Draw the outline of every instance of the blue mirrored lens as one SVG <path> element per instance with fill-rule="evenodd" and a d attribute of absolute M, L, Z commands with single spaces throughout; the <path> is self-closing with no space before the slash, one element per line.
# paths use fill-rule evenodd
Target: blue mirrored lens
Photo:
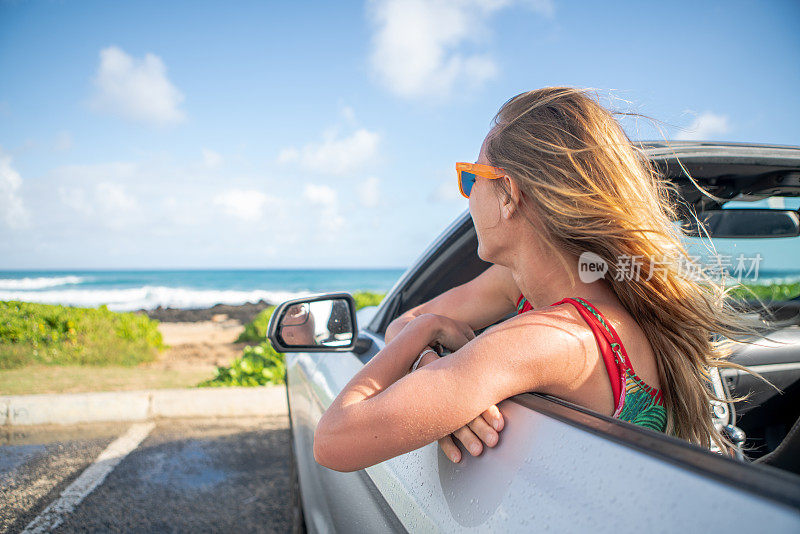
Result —
<path fill-rule="evenodd" d="M 470 172 L 462 171 L 460 175 L 461 177 L 461 187 L 465 195 L 468 196 L 470 195 L 472 187 L 476 180 L 476 175 Z"/>

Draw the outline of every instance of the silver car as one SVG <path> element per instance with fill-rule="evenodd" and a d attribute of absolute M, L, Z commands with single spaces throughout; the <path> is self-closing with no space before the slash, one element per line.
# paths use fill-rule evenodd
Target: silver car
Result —
<path fill-rule="evenodd" d="M 268 335 L 276 349 L 287 354 L 287 391 L 292 437 L 292 490 L 295 531 L 326 532 L 704 532 L 800 532 L 800 432 L 797 421 L 800 410 L 800 298 L 795 295 L 771 303 L 772 338 L 786 343 L 773 346 L 749 346 L 735 354 L 734 361 L 753 367 L 784 391 L 782 395 L 746 374 L 732 373 L 715 376 L 713 387 L 740 395 L 750 390 L 755 394 L 745 403 L 713 405 L 715 423 L 734 440 L 750 448 L 747 457 L 733 459 L 674 438 L 605 416 L 551 396 L 527 393 L 507 399 L 498 405 L 506 421 L 499 443 L 475 457 L 462 452 L 461 463 L 453 464 L 435 443 L 356 472 L 337 472 L 314 462 L 313 437 L 318 420 L 347 382 L 383 347 L 387 325 L 404 312 L 474 278 L 489 266 L 477 257 L 477 238 L 468 211 L 451 224 L 396 283 L 379 306 L 356 311 L 350 294 L 332 293 L 284 302 L 273 314 Z M 685 206 L 693 206 L 713 237 L 785 238 L 786 252 L 800 262 L 798 209 L 741 210 L 724 206 L 773 197 L 800 197 L 800 148 L 694 142 L 668 145 L 647 144 L 647 153 L 680 188 Z M 681 165 L 717 199 L 701 194 L 685 175 Z"/>

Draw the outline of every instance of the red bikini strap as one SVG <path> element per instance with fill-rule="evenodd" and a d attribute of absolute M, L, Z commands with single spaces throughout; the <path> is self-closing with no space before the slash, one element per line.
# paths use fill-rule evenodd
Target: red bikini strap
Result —
<path fill-rule="evenodd" d="M 532 310 L 532 307 L 529 301 L 525 300 L 524 304 L 523 302 L 524 296 L 522 292 L 516 302 L 517 314 Z"/>
<path fill-rule="evenodd" d="M 608 331 L 599 323 L 597 318 L 580 303 L 571 298 L 564 298 L 564 299 L 550 305 L 553 306 L 567 302 L 575 306 L 579 313 L 587 323 L 592 331 L 596 339 L 610 379 L 614 400 L 614 412 L 616 413 L 619 407 L 624 378 L 624 368 L 619 366 L 616 361 L 612 350 L 611 343 L 617 342 Z"/>

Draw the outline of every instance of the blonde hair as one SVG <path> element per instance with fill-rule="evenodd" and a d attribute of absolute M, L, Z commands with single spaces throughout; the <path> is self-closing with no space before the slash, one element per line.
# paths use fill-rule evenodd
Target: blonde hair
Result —
<path fill-rule="evenodd" d="M 709 448 L 712 440 L 720 449 L 730 451 L 733 444 L 714 426 L 711 414 L 711 399 L 726 402 L 733 400 L 715 397 L 709 386 L 711 368 L 734 368 L 756 374 L 728 360 L 735 343 L 746 342 L 746 337 L 760 334 L 757 324 L 740 313 L 728 290 L 701 271 L 699 280 L 683 275 L 682 268 L 693 264 L 681 241 L 686 231 L 676 224 L 678 189 L 661 175 L 640 149 L 634 146 L 613 115 L 585 90 L 567 87 L 548 87 L 520 94 L 507 101 L 498 112 L 485 149 L 490 164 L 503 168 L 522 190 L 528 220 L 542 233 L 546 246 L 578 257 L 585 252 L 597 253 L 610 266 L 606 277 L 622 305 L 635 318 L 651 344 L 657 364 L 662 394 L 667 410 L 667 433 Z M 618 257 L 669 260 L 655 266 L 642 260 L 639 279 L 617 275 Z M 498 192 L 510 196 L 502 180 L 492 180 Z"/>

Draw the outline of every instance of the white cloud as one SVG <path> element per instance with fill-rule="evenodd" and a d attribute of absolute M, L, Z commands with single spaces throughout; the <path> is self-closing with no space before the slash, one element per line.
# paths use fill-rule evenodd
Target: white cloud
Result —
<path fill-rule="evenodd" d="M 202 150 L 203 158 L 203 162 L 206 167 L 211 168 L 215 168 L 221 165 L 223 160 L 222 156 L 218 153 L 210 149 L 204 148 Z"/>
<path fill-rule="evenodd" d="M 679 132 L 675 137 L 676 140 L 709 140 L 719 135 L 725 134 L 730 131 L 729 117 L 727 115 L 717 114 L 710 112 L 705 112 L 695 118 L 691 125 L 684 131 Z"/>
<path fill-rule="evenodd" d="M 19 190 L 22 184 L 22 180 L 20 175 L 12 166 L 12 159 L 10 155 L 6 155 L 0 147 L 0 217 L 9 228 L 22 228 L 28 225 L 29 221 L 29 215 L 19 194 Z"/>
<path fill-rule="evenodd" d="M 228 191 L 221 193 L 214 197 L 213 203 L 221 207 L 226 214 L 244 221 L 253 222 L 260 220 L 263 216 L 266 207 L 275 204 L 277 200 L 257 190 L 232 189 Z"/>
<path fill-rule="evenodd" d="M 306 184 L 303 193 L 304 198 L 312 204 L 327 206 L 335 206 L 338 201 L 338 196 L 335 190 L 329 187 L 324 185 Z"/>
<path fill-rule="evenodd" d="M 97 214 L 112 218 L 116 220 L 124 216 L 135 214 L 140 210 L 140 206 L 135 196 L 128 192 L 125 186 L 118 183 L 104 181 L 85 187 L 78 186 L 71 184 L 59 186 L 57 190 L 59 199 L 64 205 L 85 216 L 91 216 Z"/>
<path fill-rule="evenodd" d="M 74 210 L 85 215 L 90 215 L 94 213 L 94 206 L 89 200 L 84 190 L 80 188 L 74 188 L 62 186 L 58 188 L 58 194 L 62 203 Z"/>
<path fill-rule="evenodd" d="M 374 31 L 371 65 L 379 81 L 390 91 L 402 97 L 411 98 L 430 96 L 445 97 L 452 93 L 454 88 L 475 88 L 496 76 L 498 70 L 494 60 L 486 53 L 461 50 L 465 44 L 471 44 L 473 49 L 486 39 L 487 20 L 495 12 L 516 3 L 525 6 L 543 16 L 552 18 L 555 6 L 551 0 L 531 0 L 520 2 L 512 0 L 372 0 L 368 8 L 370 21 Z"/>
<path fill-rule="evenodd" d="M 77 183 L 100 182 L 104 181 L 115 182 L 134 182 L 141 178 L 142 172 L 139 165 L 131 162 L 110 162 L 108 163 L 73 165 L 65 165 L 57 167 L 53 172 L 54 178 L 61 184 L 73 185 Z"/>
<path fill-rule="evenodd" d="M 336 241 L 339 232 L 341 232 L 345 225 L 345 221 L 343 217 L 336 212 L 327 212 L 322 214 L 322 218 L 320 223 L 324 231 L 326 231 L 325 237 L 331 242 Z"/>
<path fill-rule="evenodd" d="M 178 107 L 184 97 L 167 77 L 165 64 L 158 56 L 149 53 L 141 60 L 136 59 L 117 47 L 111 46 L 100 51 L 100 64 L 94 80 L 96 91 L 91 104 L 97 110 L 117 115 L 134 120 L 158 124 L 178 123 L 184 119 L 184 112 Z"/>
<path fill-rule="evenodd" d="M 18 191 L 35 225 L 33 229 L 18 231 L 5 230 L 8 239 L 0 238 L 0 255 L 10 268 L 20 268 L 27 264 L 53 267 L 89 263 L 97 267 L 196 266 L 333 264 L 351 261 L 345 253 L 354 241 L 351 220 L 363 228 L 377 211 L 357 210 L 361 205 L 355 187 L 369 175 L 358 174 L 342 183 L 329 179 L 286 180 L 284 172 L 276 176 L 253 171 L 225 151 L 223 164 L 217 170 L 203 167 L 201 144 L 184 160 L 158 152 L 147 153 L 137 160 L 57 166 L 36 179 L 28 179 L 22 167 L 22 185 Z M 0 237 L 4 234 L 4 205 L 0 205 Z M 308 246 L 319 253 L 307 258 Z M 257 229 L 241 233 L 242 228 Z"/>
<path fill-rule="evenodd" d="M 460 193 L 455 170 L 451 167 L 447 166 L 431 172 L 429 181 L 433 187 L 429 192 L 426 200 L 431 203 L 456 204 L 466 207 L 468 202 Z"/>
<path fill-rule="evenodd" d="M 323 237 L 328 240 L 332 240 L 336 238 L 337 234 L 344 226 L 345 221 L 339 212 L 338 197 L 337 192 L 328 186 L 311 184 L 306 184 L 303 192 L 303 196 L 310 204 L 319 206 L 322 208 L 319 213 L 319 225 L 324 232 Z"/>
<path fill-rule="evenodd" d="M 65 206 L 74 212 L 81 215 L 84 220 L 81 224 L 100 224 L 110 229 L 121 230 L 150 219 L 152 215 L 152 201 L 148 202 L 144 205 L 140 204 L 138 197 L 153 198 L 153 193 L 148 191 L 148 171 L 139 164 L 128 162 L 112 162 L 108 163 L 60 166 L 52 171 L 51 187 L 55 194 L 49 195 L 53 200 L 59 203 L 58 210 L 62 211 L 61 206 Z M 69 221 L 73 221 L 75 217 L 71 216 Z M 163 178 L 158 185 L 164 183 Z"/>
<path fill-rule="evenodd" d="M 339 138 L 335 129 L 326 131 L 323 135 L 323 141 L 319 143 L 311 143 L 300 149 L 292 147 L 285 148 L 279 153 L 278 162 L 283 163 L 298 162 L 302 167 L 316 172 L 334 174 L 344 174 L 355 171 L 370 162 L 376 156 L 380 138 L 380 134 L 362 128 L 355 131 L 352 135 Z"/>
<path fill-rule="evenodd" d="M 62 204 L 84 215 L 92 215 L 98 213 L 104 213 L 117 216 L 134 211 L 138 206 L 137 201 L 126 190 L 122 183 L 142 183 L 142 172 L 138 165 L 128 162 L 112 162 L 107 163 L 82 165 L 66 165 L 56 168 L 52 173 L 58 197 Z"/>
<path fill-rule="evenodd" d="M 300 153 L 297 149 L 292 147 L 288 147 L 281 150 L 278 156 L 278 163 L 287 163 L 299 160 Z"/>
<path fill-rule="evenodd" d="M 379 179 L 375 177 L 368 177 L 363 183 L 358 186 L 358 196 L 363 206 L 370 208 L 378 207 L 377 206 L 380 200 Z"/>
<path fill-rule="evenodd" d="M 54 144 L 54 149 L 57 151 L 66 151 L 72 148 L 73 142 L 72 135 L 67 131 L 62 131 L 57 135 L 56 140 Z"/>
<path fill-rule="evenodd" d="M 131 212 L 138 208 L 138 203 L 134 197 L 130 195 L 122 185 L 108 182 L 101 182 L 96 185 L 95 190 L 95 200 L 106 211 L 117 214 Z"/>

